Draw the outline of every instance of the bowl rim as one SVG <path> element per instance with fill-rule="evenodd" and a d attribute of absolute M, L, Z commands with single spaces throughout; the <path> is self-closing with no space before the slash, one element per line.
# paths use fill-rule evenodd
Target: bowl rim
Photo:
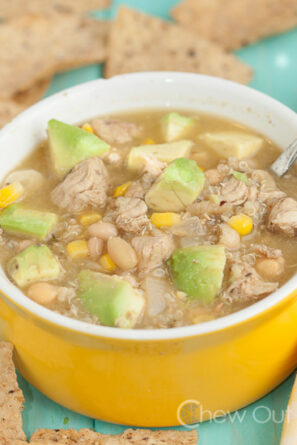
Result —
<path fill-rule="evenodd" d="M 162 329 L 126 329 L 95 325 L 68 317 L 57 313 L 38 304 L 31 300 L 7 278 L 0 277 L 0 290 L 7 299 L 36 316 L 54 325 L 73 331 L 91 336 L 121 340 L 144 341 L 156 341 L 180 339 L 214 333 L 247 321 L 275 306 L 297 289 L 297 273 L 290 280 L 274 292 L 261 300 L 241 310 L 220 318 L 194 325 Z M 91 88 L 104 82 L 114 83 L 138 78 L 144 82 L 153 80 L 158 81 L 165 81 L 169 78 L 175 80 L 200 79 L 219 85 L 233 88 L 244 93 L 249 97 L 261 99 L 273 109 L 277 109 L 289 118 L 297 121 L 297 113 L 275 99 L 250 87 L 216 77 L 190 73 L 165 71 L 163 72 L 144 72 L 119 75 L 109 79 L 98 79 L 83 83 L 63 90 L 44 99 L 25 110 L 2 129 L 1 134 L 10 130 L 12 125 L 21 123 L 24 118 L 49 103 L 58 101 L 70 94 L 76 94 L 87 88 Z"/>

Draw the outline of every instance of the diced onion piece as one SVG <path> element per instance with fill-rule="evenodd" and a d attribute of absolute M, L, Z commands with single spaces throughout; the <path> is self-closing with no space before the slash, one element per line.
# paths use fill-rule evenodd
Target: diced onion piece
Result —
<path fill-rule="evenodd" d="M 147 276 L 145 280 L 145 287 L 148 305 L 148 314 L 152 316 L 160 314 L 165 309 L 166 305 L 166 301 L 164 295 L 170 292 L 170 288 L 168 283 L 163 279 L 151 276 Z"/>
<path fill-rule="evenodd" d="M 24 169 L 22 170 L 17 170 L 12 172 L 6 177 L 4 182 L 4 186 L 6 186 L 13 183 L 18 182 L 23 186 L 25 193 L 28 197 L 28 195 L 37 191 L 43 186 L 45 179 L 43 175 L 40 172 L 33 169 Z"/>

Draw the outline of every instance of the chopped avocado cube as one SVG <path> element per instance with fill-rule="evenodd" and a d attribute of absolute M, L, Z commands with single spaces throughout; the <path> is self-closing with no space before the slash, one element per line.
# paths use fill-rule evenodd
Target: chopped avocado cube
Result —
<path fill-rule="evenodd" d="M 164 116 L 161 120 L 161 129 L 163 136 L 166 141 L 173 141 L 185 136 L 185 133 L 196 123 L 195 119 L 189 117 L 183 116 L 178 113 L 174 112 L 170 112 Z"/>
<path fill-rule="evenodd" d="M 49 248 L 45 245 L 32 245 L 27 248 L 9 260 L 7 267 L 9 276 L 12 278 L 19 287 L 23 287 L 34 281 L 53 279 L 59 276 L 62 270 L 58 261 Z"/>
<path fill-rule="evenodd" d="M 99 156 L 106 152 L 111 147 L 109 145 L 97 136 L 78 127 L 64 123 L 54 119 L 51 119 L 48 123 L 49 147 L 53 165 L 56 175 L 60 178 L 64 177 L 75 165 L 82 161 L 95 156 Z"/>
<path fill-rule="evenodd" d="M 233 176 L 238 180 L 246 184 L 248 184 L 248 178 L 246 174 L 238 171 L 233 170 L 232 173 Z"/>
<path fill-rule="evenodd" d="M 193 202 L 198 196 L 203 188 L 205 180 L 204 174 L 194 161 L 183 158 L 179 158 L 174 161 L 167 167 L 163 173 L 152 186 L 145 196 L 145 201 L 149 208 L 158 211 L 180 211 Z"/>
<path fill-rule="evenodd" d="M 124 328 L 132 328 L 136 323 L 144 308 L 145 302 L 143 296 L 126 281 L 118 276 L 111 276 L 89 270 L 81 270 L 78 276 L 78 281 L 79 285 L 78 292 L 78 297 L 82 305 L 87 311 L 96 316 L 103 325 Z"/>
<path fill-rule="evenodd" d="M 263 140 L 261 137 L 239 132 L 228 131 L 224 132 L 204 133 L 199 138 L 205 142 L 222 157 L 227 158 L 234 156 L 238 159 L 248 158 L 256 154 L 263 144 Z"/>
<path fill-rule="evenodd" d="M 195 144 L 191 141 L 187 140 L 180 140 L 182 141 L 161 144 L 143 145 L 136 147 L 132 148 L 129 153 L 127 163 L 130 170 L 138 171 L 144 168 L 146 162 L 146 158 L 153 157 L 161 161 L 168 163 L 178 158 L 184 157 L 188 157 L 192 148 Z"/>
<path fill-rule="evenodd" d="M 173 280 L 178 289 L 186 293 L 190 298 L 197 299 L 207 302 L 211 302 L 217 295 L 222 285 L 225 264 L 226 260 L 224 247 L 221 245 L 196 245 L 175 250 L 172 256 L 168 262 Z"/>
<path fill-rule="evenodd" d="M 58 216 L 54 213 L 28 209 L 18 204 L 15 204 L 10 206 L 1 213 L 0 218 L 0 225 L 3 229 L 16 234 L 27 235 L 42 239 L 46 239 L 52 231 L 58 220 Z"/>

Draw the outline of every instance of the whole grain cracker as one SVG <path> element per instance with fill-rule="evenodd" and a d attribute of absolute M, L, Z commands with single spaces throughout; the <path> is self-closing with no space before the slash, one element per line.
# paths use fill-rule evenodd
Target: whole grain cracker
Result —
<path fill-rule="evenodd" d="M 46 91 L 49 86 L 51 79 L 44 79 L 39 82 L 28 90 L 21 92 L 17 93 L 10 99 L 0 99 L 0 129 L 9 122 L 20 113 L 26 109 L 26 108 L 40 100 Z"/>
<path fill-rule="evenodd" d="M 23 408 L 23 404 L 24 400 L 22 392 L 18 386 L 15 370 L 12 358 L 13 347 L 11 344 L 4 342 L 0 342 L 0 444 L 12 444 L 12 442 L 17 440 L 22 441 L 26 441 L 25 435 L 22 429 L 22 422 L 21 411 Z"/>
<path fill-rule="evenodd" d="M 40 15 L 31 15 L 18 18 L 0 25 L 0 98 L 10 98 L 17 92 L 27 90 L 41 80 L 51 76 L 57 72 L 84 65 L 102 62 L 106 56 L 106 47 L 109 23 L 86 18 L 75 15 L 59 15 L 48 17 Z"/>
<path fill-rule="evenodd" d="M 105 76 L 110 77 L 118 74 L 139 71 L 149 71 L 164 70 L 192 72 L 218 76 L 243 83 L 247 83 L 250 79 L 252 74 L 251 69 L 242 63 L 232 55 L 225 53 L 219 46 L 193 35 L 183 28 L 155 17 L 149 16 L 126 7 L 121 7 L 111 30 L 109 41 L 108 55 L 105 72 Z"/>
<path fill-rule="evenodd" d="M 18 16 L 35 13 L 39 13 L 47 15 L 54 13 L 75 13 L 80 14 L 88 11 L 97 10 L 103 8 L 108 8 L 110 5 L 110 0 L 4 0 L 0 2 L 0 18 L 14 18 Z"/>
<path fill-rule="evenodd" d="M 162 445 L 166 444 L 175 445 L 196 445 L 198 438 L 196 431 L 170 431 L 164 430 L 160 431 L 142 430 L 126 430 L 122 435 L 108 435 L 102 434 L 86 429 L 78 431 L 72 429 L 66 430 L 47 430 L 46 429 L 36 431 L 31 438 L 30 444 L 38 444 L 49 445 L 58 443 L 62 445 L 73 445 L 77 444 L 100 445 Z"/>
<path fill-rule="evenodd" d="M 228 50 L 236 49 L 265 37 L 283 32 L 297 26 L 297 0 L 189 0 L 185 0 L 174 8 L 172 12 L 173 18 L 187 29 L 192 31 L 200 36 L 215 42 Z"/>
<path fill-rule="evenodd" d="M 52 79 L 50 78 L 45 78 L 47 79 L 42 79 L 30 88 L 30 89 L 19 92 L 18 92 L 13 96 L 13 100 L 16 102 L 25 106 L 29 106 L 39 101 L 43 96 L 46 92 L 50 85 Z"/>
<path fill-rule="evenodd" d="M 198 440 L 198 436 L 196 430 L 188 431 L 160 430 L 156 430 L 154 431 L 141 429 L 135 430 L 130 429 L 125 431 L 122 435 L 117 436 L 104 437 L 101 445 L 117 445 L 115 444 L 126 445 L 130 444 L 139 445 L 162 445 L 166 444 L 183 445 L 196 445 Z"/>
<path fill-rule="evenodd" d="M 0 98 L 0 128 L 1 128 L 9 122 L 16 116 L 20 113 L 25 109 L 27 108 L 27 106 L 23 104 L 17 102 L 12 99 L 2 100 Z M 1 443 L 0 441 L 0 445 L 2 445 Z"/>

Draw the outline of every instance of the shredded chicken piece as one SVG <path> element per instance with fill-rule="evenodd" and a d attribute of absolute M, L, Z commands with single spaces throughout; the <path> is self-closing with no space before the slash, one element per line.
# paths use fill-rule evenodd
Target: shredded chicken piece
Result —
<path fill-rule="evenodd" d="M 172 236 L 168 235 L 162 235 L 160 236 L 140 236 L 132 238 L 132 244 L 137 254 L 139 261 L 139 269 L 144 272 L 147 272 L 159 266 L 170 257 L 175 248 L 175 245 Z"/>
<path fill-rule="evenodd" d="M 242 206 L 242 211 L 245 215 L 246 214 L 252 218 L 253 220 L 254 225 L 258 225 L 258 224 L 262 223 L 264 215 L 265 215 L 267 207 L 265 202 L 258 200 L 259 192 L 256 186 L 257 185 L 251 185 L 253 186 L 248 187 L 248 198 L 243 207 Z"/>
<path fill-rule="evenodd" d="M 264 170 L 260 169 L 257 169 L 252 172 L 251 177 L 251 178 L 259 184 L 261 190 L 271 191 L 272 190 L 276 190 L 277 188 L 276 184 L 271 174 Z"/>
<path fill-rule="evenodd" d="M 96 135 L 100 137 L 104 140 L 111 144 L 124 144 L 130 142 L 135 138 L 139 136 L 141 132 L 141 128 L 136 124 L 131 122 L 123 121 L 119 119 L 115 118 L 97 118 L 92 121 L 91 124 L 94 129 Z"/>
<path fill-rule="evenodd" d="M 75 166 L 61 183 L 57 185 L 51 194 L 52 202 L 57 205 L 57 206 L 70 212 L 78 212 L 88 207 L 104 207 L 106 203 L 108 184 L 108 173 L 102 160 L 97 157 L 93 157 L 82 162 Z"/>
<path fill-rule="evenodd" d="M 222 183 L 220 190 L 220 198 L 221 202 L 225 202 L 234 205 L 240 205 L 244 203 L 248 198 L 248 188 L 244 182 L 240 181 L 233 177 L 230 177 L 227 181 Z"/>
<path fill-rule="evenodd" d="M 224 176 L 222 174 L 218 169 L 210 169 L 206 171 L 205 170 L 205 175 L 208 181 L 209 185 L 214 186 L 214 185 L 218 185 L 223 179 Z"/>
<path fill-rule="evenodd" d="M 259 201 L 264 203 L 270 206 L 272 205 L 282 198 L 286 196 L 284 192 L 278 189 L 276 184 L 272 176 L 265 170 L 257 169 L 252 172 L 251 178 L 258 184 L 259 191 L 257 197 Z"/>
<path fill-rule="evenodd" d="M 272 248 L 265 245 L 260 244 L 256 244 L 251 246 L 256 253 L 268 258 L 274 259 L 278 258 L 282 256 L 282 251 L 279 249 Z"/>
<path fill-rule="evenodd" d="M 205 231 L 200 220 L 198 216 L 191 216 L 193 217 L 188 217 L 184 219 L 179 223 L 172 226 L 171 225 L 170 232 L 174 235 L 180 237 L 194 237 L 205 234 Z"/>
<path fill-rule="evenodd" d="M 273 191 L 260 191 L 258 195 L 259 200 L 260 202 L 264 202 L 269 206 L 271 206 L 281 199 L 285 197 L 286 197 L 286 193 L 280 190 L 275 190 Z"/>
<path fill-rule="evenodd" d="M 282 232 L 291 237 L 297 235 L 297 201 L 292 198 L 286 197 L 281 199 L 273 206 L 268 218 L 268 229 L 272 231 L 278 231 Z"/>
<path fill-rule="evenodd" d="M 222 296 L 222 300 L 227 303 L 238 302 L 242 303 L 253 299 L 255 300 L 259 297 L 275 291 L 278 287 L 278 283 L 264 281 L 252 266 L 247 263 L 244 263 L 240 261 L 234 261 L 231 267 L 231 284 L 223 294 Z"/>
<path fill-rule="evenodd" d="M 147 206 L 143 200 L 138 198 L 120 197 L 115 200 L 114 205 L 115 211 L 113 217 L 115 224 L 121 229 L 127 232 L 134 233 L 141 232 L 145 228 L 149 221 L 147 215 Z"/>
<path fill-rule="evenodd" d="M 166 167 L 167 165 L 166 163 L 159 160 L 156 157 L 152 156 L 145 156 L 141 157 L 143 158 L 145 162 L 144 173 L 146 173 L 150 176 L 155 179 L 161 174 Z"/>
<path fill-rule="evenodd" d="M 137 198 L 144 199 L 146 193 L 149 189 L 157 177 L 153 175 L 151 169 L 151 172 L 148 172 L 144 173 L 142 177 L 138 180 L 132 183 L 125 194 L 125 197 Z M 157 172 L 156 170 L 155 173 Z"/>
<path fill-rule="evenodd" d="M 226 214 L 231 214 L 232 212 L 232 206 L 228 204 L 219 205 L 210 201 L 202 200 L 204 201 L 201 201 L 195 202 L 187 207 L 187 211 L 193 215 L 198 216 L 204 217 L 210 215 L 214 215 L 216 216 Z"/>
<path fill-rule="evenodd" d="M 145 196 L 146 192 L 145 188 L 144 188 L 141 180 L 137 180 L 131 184 L 125 194 L 125 197 L 136 198 L 143 199 Z"/>

